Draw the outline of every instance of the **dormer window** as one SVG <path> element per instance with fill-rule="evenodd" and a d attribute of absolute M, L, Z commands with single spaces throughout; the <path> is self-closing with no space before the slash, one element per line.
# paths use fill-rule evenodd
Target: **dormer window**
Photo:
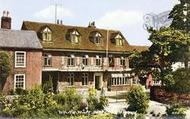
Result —
<path fill-rule="evenodd" d="M 102 37 L 100 33 L 97 32 L 94 36 L 93 38 L 94 40 L 95 45 L 96 44 L 100 44 L 101 42 L 101 37 Z"/>
<path fill-rule="evenodd" d="M 90 35 L 90 39 L 94 44 L 99 45 L 101 44 L 102 35 L 98 32 L 92 32 Z"/>
<path fill-rule="evenodd" d="M 75 44 L 79 44 L 80 39 L 80 35 L 75 29 L 73 32 L 72 31 L 70 35 L 71 41 L 71 42 Z"/>
<path fill-rule="evenodd" d="M 117 46 L 122 46 L 123 44 L 124 39 L 123 38 L 119 33 L 115 38 L 115 42 Z"/>
<path fill-rule="evenodd" d="M 43 29 L 42 34 L 42 40 L 48 42 L 52 41 L 52 34 L 51 30 L 47 27 Z"/>

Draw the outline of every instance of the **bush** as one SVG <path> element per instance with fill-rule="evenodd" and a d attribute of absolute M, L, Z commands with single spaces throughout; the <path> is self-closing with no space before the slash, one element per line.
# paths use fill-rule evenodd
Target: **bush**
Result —
<path fill-rule="evenodd" d="M 190 69 L 179 69 L 177 70 L 171 74 L 169 74 L 166 76 L 165 77 L 164 81 L 166 82 L 164 82 L 166 85 L 166 89 L 170 91 L 181 93 L 189 93 L 190 91 L 190 81 L 189 79 L 190 75 L 189 71 L 190 73 Z"/>
<path fill-rule="evenodd" d="M 28 93 L 15 97 L 14 98 L 12 101 L 7 101 L 4 107 L 3 109 L 2 107 L 2 114 L 3 116 L 14 117 L 21 117 L 28 118 L 26 117 L 34 118 L 48 116 L 46 117 L 50 116 L 51 117 L 58 114 L 57 105 L 57 104 L 53 99 L 53 95 L 50 93 L 44 94 L 42 90 L 40 89 L 35 89 L 28 91 Z M 53 109 L 55 110 L 52 110 Z"/>
<path fill-rule="evenodd" d="M 127 101 L 129 105 L 128 110 L 131 111 L 137 111 L 137 113 L 144 113 L 142 114 L 146 113 L 146 111 L 148 107 L 149 100 L 146 94 L 141 86 L 134 86 L 134 88 L 133 86 L 127 94 Z"/>
<path fill-rule="evenodd" d="M 171 106 L 167 107 L 166 112 L 166 113 L 168 116 L 177 117 L 182 119 L 185 118 L 186 115 L 185 112 L 187 109 L 179 104 L 172 104 Z"/>
<path fill-rule="evenodd" d="M 87 99 L 88 106 L 88 110 L 92 113 L 97 110 L 104 110 L 105 106 L 109 105 L 108 104 L 108 99 L 104 96 L 100 96 L 99 100 L 96 96 L 96 90 L 93 88 L 89 88 L 88 93 L 89 93 L 89 97 Z"/>

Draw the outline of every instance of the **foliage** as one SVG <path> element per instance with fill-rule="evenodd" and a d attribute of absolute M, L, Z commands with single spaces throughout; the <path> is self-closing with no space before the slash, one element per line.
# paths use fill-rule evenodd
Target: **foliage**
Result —
<path fill-rule="evenodd" d="M 27 92 L 29 93 L 25 94 L 24 94 L 14 98 L 11 102 L 6 102 L 6 103 L 1 113 L 2 113 L 3 116 L 16 117 L 37 117 L 52 116 L 56 115 L 58 113 L 57 110 L 57 104 L 53 99 L 53 95 L 50 93 L 46 94 L 45 95 L 41 89 L 34 89 Z M 51 110 L 54 109 L 54 112 Z"/>
<path fill-rule="evenodd" d="M 187 109 L 179 104 L 174 104 L 170 105 L 168 108 L 167 106 L 166 113 L 168 116 L 172 116 L 177 117 L 182 119 L 186 116 L 185 112 Z"/>
<path fill-rule="evenodd" d="M 78 94 L 77 93 L 75 88 L 66 88 L 63 93 L 63 94 L 65 98 L 64 101 L 65 99 L 64 105 L 65 111 L 75 111 L 79 110 L 80 106 L 80 104 L 82 101 L 82 97 Z M 62 100 L 63 102 L 63 99 Z"/>
<path fill-rule="evenodd" d="M 190 21 L 190 10 L 189 12 L 190 6 L 190 1 L 188 0 L 179 0 L 179 3 L 175 5 L 171 12 L 170 11 L 169 18 L 173 19 L 172 20 L 172 22 L 170 26 L 175 29 L 177 30 L 181 30 L 187 33 L 189 33 L 190 29 L 189 25 Z M 188 66 L 188 62 L 190 59 L 190 50 L 189 52 L 190 43 L 188 46 L 183 48 L 183 51 L 181 51 L 185 65 L 186 69 Z"/>
<path fill-rule="evenodd" d="M 129 105 L 128 110 L 131 111 L 137 111 L 137 113 L 146 113 L 146 111 L 148 107 L 149 100 L 146 94 L 141 86 L 135 86 L 130 89 L 130 90 L 127 94 L 127 101 Z"/>
<path fill-rule="evenodd" d="M 25 90 L 21 88 L 16 88 L 14 92 L 14 94 L 23 95 L 23 94 L 27 94 L 28 93 L 27 90 Z"/>
<path fill-rule="evenodd" d="M 166 87 L 167 89 L 175 92 L 184 93 L 189 93 L 190 91 L 190 81 L 189 79 L 190 75 L 189 71 L 190 73 L 190 69 L 179 69 L 174 72 L 170 74 L 169 74 L 165 77 L 165 81 Z"/>
<path fill-rule="evenodd" d="M 98 98 L 93 94 L 95 93 L 89 95 L 91 96 L 87 99 L 88 101 L 86 102 L 82 101 L 82 97 L 78 94 L 75 88 L 66 88 L 62 93 L 56 94 L 55 95 L 51 92 L 44 93 L 41 88 L 37 88 L 25 92 L 28 92 L 26 93 L 21 93 L 21 89 L 20 91 L 20 95 L 13 96 L 9 99 L 5 98 L 5 96 L 4 95 L 0 95 L 0 105 L 2 109 L 1 111 L 1 115 L 3 116 L 10 117 L 31 118 L 52 118 L 56 117 L 57 118 L 61 116 L 71 116 L 75 115 L 75 116 L 83 114 L 88 114 L 87 108 L 86 107 L 92 112 L 96 110 L 102 110 L 107 106 L 108 102 L 107 98 L 102 96 L 102 97 Z M 79 112 L 79 111 L 83 111 L 84 112 Z"/>
<path fill-rule="evenodd" d="M 52 80 L 53 80 L 52 76 L 50 75 L 48 80 L 46 82 L 45 80 L 42 86 L 43 91 L 44 93 L 53 92 L 53 84 Z"/>
<path fill-rule="evenodd" d="M 90 111 L 92 113 L 97 110 L 104 110 L 105 106 L 109 105 L 108 104 L 108 99 L 104 96 L 100 96 L 99 100 L 96 96 L 96 90 L 93 88 L 89 88 L 88 93 L 89 93 L 89 97 L 87 99 L 88 107 L 88 111 Z"/>
<path fill-rule="evenodd" d="M 10 64 L 9 57 L 8 53 L 4 52 L 0 52 L 0 86 L 2 87 L 0 87 L 2 91 L 5 82 L 10 73 Z"/>
<path fill-rule="evenodd" d="M 171 66 L 174 63 L 180 61 L 185 62 L 185 55 L 184 53 L 189 46 L 190 42 L 190 38 L 189 34 L 185 33 L 184 31 L 180 31 L 169 27 L 170 28 L 160 28 L 159 30 L 155 30 L 151 28 L 149 29 L 148 30 L 150 34 L 149 39 L 152 43 L 151 48 L 150 46 L 149 51 L 145 51 L 141 53 L 136 53 L 136 55 L 131 55 L 132 63 L 134 65 L 135 71 L 136 69 L 138 73 L 136 74 L 146 75 L 148 71 L 149 72 L 153 72 L 153 78 L 159 79 L 163 80 L 166 75 L 172 71 Z"/>

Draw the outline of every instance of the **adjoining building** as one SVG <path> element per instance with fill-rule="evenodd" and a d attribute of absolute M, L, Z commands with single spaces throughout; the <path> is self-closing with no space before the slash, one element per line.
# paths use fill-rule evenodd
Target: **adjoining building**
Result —
<path fill-rule="evenodd" d="M 17 89 L 15 88 L 29 89 L 33 88 L 37 86 L 41 85 L 42 69 L 42 60 L 41 62 L 42 56 L 42 47 L 36 34 L 34 31 L 15 30 L 11 30 L 11 18 L 9 17 L 9 13 L 5 10 L 1 19 L 0 40 L 0 52 L 7 52 L 9 56 L 10 60 L 10 64 L 11 68 L 10 75 L 5 82 L 2 88 L 3 93 L 8 93 L 12 90 Z"/>
<path fill-rule="evenodd" d="M 86 27 L 71 26 L 60 24 L 42 23 L 38 22 L 24 21 L 22 26 L 22 30 L 32 30 L 36 32 L 40 42 L 43 48 L 43 53 L 42 82 L 47 80 L 52 79 L 54 87 L 54 91 L 63 91 L 65 87 L 75 87 L 79 89 L 87 89 L 90 87 L 94 87 L 98 90 L 103 88 L 110 91 L 117 90 L 126 90 L 133 85 L 138 84 L 138 78 L 134 76 L 129 66 L 129 56 L 133 50 L 143 51 L 148 49 L 147 47 L 133 46 L 130 45 L 120 31 L 103 29 L 96 28 L 95 23 L 91 23 Z"/>

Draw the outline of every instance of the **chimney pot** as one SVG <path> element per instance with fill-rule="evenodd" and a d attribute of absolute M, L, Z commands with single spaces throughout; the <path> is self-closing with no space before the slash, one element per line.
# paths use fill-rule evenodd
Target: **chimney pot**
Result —
<path fill-rule="evenodd" d="M 3 11 L 3 16 L 1 18 L 1 28 L 4 29 L 11 29 L 11 17 L 9 17 L 9 12 L 7 11 Z"/>

